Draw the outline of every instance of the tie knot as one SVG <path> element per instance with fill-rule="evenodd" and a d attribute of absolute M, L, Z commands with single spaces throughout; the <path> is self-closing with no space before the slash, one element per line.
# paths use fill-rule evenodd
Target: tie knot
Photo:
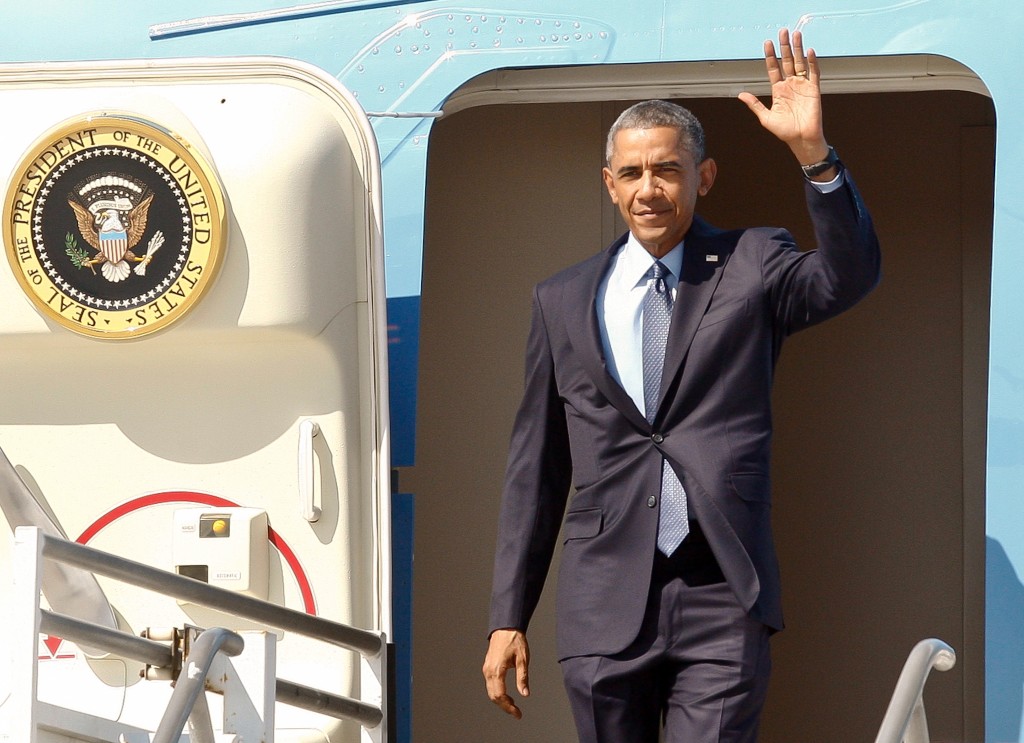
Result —
<path fill-rule="evenodd" d="M 653 289 L 659 294 L 664 294 L 666 290 L 666 285 L 665 278 L 670 272 L 666 266 L 660 260 L 654 262 L 651 268 L 649 269 L 648 274 L 653 282 Z"/>

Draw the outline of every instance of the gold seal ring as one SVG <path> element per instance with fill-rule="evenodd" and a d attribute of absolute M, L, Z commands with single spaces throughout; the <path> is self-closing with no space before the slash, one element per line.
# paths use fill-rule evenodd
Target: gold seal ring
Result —
<path fill-rule="evenodd" d="M 113 339 L 139 338 L 176 322 L 206 293 L 216 275 L 227 244 L 227 222 L 223 191 L 212 166 L 184 139 L 156 123 L 131 114 L 84 114 L 53 128 L 28 149 L 11 180 L 3 206 L 3 249 L 24 292 L 44 316 L 68 330 L 94 338 Z"/>
<path fill-rule="evenodd" d="M 801 71 L 796 71 L 795 74 L 796 76 L 805 77 L 809 74 L 807 70 L 799 70 Z"/>

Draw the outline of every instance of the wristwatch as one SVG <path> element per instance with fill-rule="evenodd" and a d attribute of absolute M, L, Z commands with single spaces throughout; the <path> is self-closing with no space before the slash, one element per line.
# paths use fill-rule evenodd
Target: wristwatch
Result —
<path fill-rule="evenodd" d="M 840 163 L 838 156 L 834 148 L 829 145 L 827 154 L 824 160 L 808 165 L 802 165 L 801 168 L 805 177 L 810 178 L 819 175 L 834 166 L 838 166 Z"/>

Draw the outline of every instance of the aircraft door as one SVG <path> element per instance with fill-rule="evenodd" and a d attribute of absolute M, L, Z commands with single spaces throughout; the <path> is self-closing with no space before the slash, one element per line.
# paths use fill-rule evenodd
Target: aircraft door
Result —
<path fill-rule="evenodd" d="M 0 172 L 7 182 L 3 231 L 6 260 L 0 262 L 0 446 L 36 501 L 29 510 L 73 539 L 131 559 L 327 618 L 390 635 L 390 542 L 385 329 L 378 157 L 372 132 L 361 110 L 335 80 L 311 67 L 285 60 L 249 59 L 67 64 L 0 69 L 0 97 L 8 120 L 0 144 Z M 49 703 L 153 729 L 169 693 L 167 685 L 139 681 L 138 668 L 121 659 L 91 657 L 68 641 L 40 638 L 40 698 Z M 353 653 L 278 632 L 278 676 L 345 695 L 358 696 L 359 660 Z M 118 622 L 133 631 L 184 624 L 248 628 L 236 619 L 100 578 Z M 358 740 L 358 728 L 316 714 L 277 705 L 278 741 Z M 0 597 L 10 586 L 10 539 L 0 539 Z M 2 515 L 12 529 L 20 518 L 9 507 Z"/>

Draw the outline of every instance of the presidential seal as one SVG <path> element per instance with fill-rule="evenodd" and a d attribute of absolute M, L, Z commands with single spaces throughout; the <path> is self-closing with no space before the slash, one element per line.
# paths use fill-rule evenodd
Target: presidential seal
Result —
<path fill-rule="evenodd" d="M 226 240 L 224 198 L 212 169 L 187 142 L 154 123 L 126 115 L 96 115 L 65 123 L 36 143 L 26 154 L 14 172 L 4 206 L 4 239 L 8 259 L 24 291 L 44 315 L 75 332 L 94 337 L 115 339 L 136 338 L 168 326 L 187 312 L 203 294 L 216 275 Z"/>

